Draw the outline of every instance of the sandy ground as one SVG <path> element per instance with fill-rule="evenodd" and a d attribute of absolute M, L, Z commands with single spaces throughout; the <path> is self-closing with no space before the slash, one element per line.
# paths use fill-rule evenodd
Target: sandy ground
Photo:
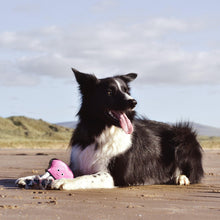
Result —
<path fill-rule="evenodd" d="M 63 160 L 68 163 L 69 156 L 67 151 L 63 150 L 0 150 L 0 164 L 1 168 L 0 175 L 0 219 L 83 219 L 143 219 L 220 219 L 220 150 L 205 150 L 204 155 L 204 161 L 205 177 L 202 183 L 188 186 L 181 186 L 159 185 L 122 188 L 107 190 L 102 189 L 96 190 L 65 191 L 45 190 L 28 190 L 16 188 L 14 182 L 18 177 L 36 174 L 42 174 L 47 167 L 50 159 L 55 157 Z"/>

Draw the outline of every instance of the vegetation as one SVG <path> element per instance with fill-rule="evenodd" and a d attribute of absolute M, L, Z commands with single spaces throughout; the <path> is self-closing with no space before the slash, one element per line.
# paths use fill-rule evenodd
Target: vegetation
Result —
<path fill-rule="evenodd" d="M 53 124 L 48 123 L 40 119 L 38 120 L 28 118 L 26 117 L 20 116 L 18 117 L 0 118 L 0 148 L 62 148 L 66 149 L 67 147 L 73 131 L 72 129 L 67 128 Z M 199 136 L 198 140 L 204 149 L 209 148 L 209 149 L 216 148 L 220 148 L 220 137 L 215 137 Z"/>
<path fill-rule="evenodd" d="M 43 148 L 41 147 L 50 148 L 67 148 L 73 129 L 66 128 L 52 124 L 46 122 L 40 119 L 38 120 L 28 118 L 26 117 L 20 116 L 18 117 L 0 118 L 0 148 Z"/>
<path fill-rule="evenodd" d="M 204 149 L 209 149 L 220 148 L 220 137 L 214 137 L 210 136 L 212 137 L 204 136 L 199 136 L 198 139 L 201 145 Z"/>

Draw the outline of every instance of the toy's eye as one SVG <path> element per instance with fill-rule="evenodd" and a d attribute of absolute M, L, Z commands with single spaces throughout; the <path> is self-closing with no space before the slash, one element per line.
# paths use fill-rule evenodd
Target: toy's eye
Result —
<path fill-rule="evenodd" d="M 60 171 L 60 169 L 56 170 L 59 171 Z"/>
<path fill-rule="evenodd" d="M 61 175 L 63 176 L 65 174 L 62 173 Z"/>

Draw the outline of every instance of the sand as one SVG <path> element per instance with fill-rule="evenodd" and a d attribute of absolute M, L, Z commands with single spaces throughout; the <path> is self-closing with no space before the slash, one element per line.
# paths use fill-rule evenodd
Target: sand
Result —
<path fill-rule="evenodd" d="M 69 158 L 68 151 L 62 150 L 24 150 L 2 149 L 0 152 L 0 163 L 1 167 L 0 178 L 0 219 L 58 219 L 127 219 L 179 219 L 220 219 L 220 150 L 204 150 L 204 161 L 205 177 L 201 184 L 186 186 L 164 185 L 141 186 L 111 189 L 84 190 L 70 191 L 42 190 L 27 190 L 17 188 L 14 184 L 15 179 L 24 176 L 36 174 L 42 174 L 47 167 L 48 163 L 51 158 L 58 158 L 63 160 L 68 163 Z"/>

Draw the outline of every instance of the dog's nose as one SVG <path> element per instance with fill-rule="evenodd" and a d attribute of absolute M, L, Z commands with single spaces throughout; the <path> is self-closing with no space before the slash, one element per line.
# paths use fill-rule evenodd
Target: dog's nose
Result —
<path fill-rule="evenodd" d="M 134 108 L 136 106 L 137 102 L 135 99 L 130 99 L 129 101 L 128 99 L 129 105 L 130 108 Z"/>

